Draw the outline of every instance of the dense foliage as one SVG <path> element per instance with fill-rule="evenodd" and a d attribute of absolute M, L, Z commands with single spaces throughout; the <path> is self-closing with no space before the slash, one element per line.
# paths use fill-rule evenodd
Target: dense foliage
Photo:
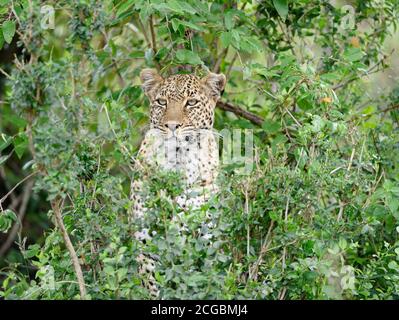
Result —
<path fill-rule="evenodd" d="M 320 0 L 199 1 L 193 0 L 95 0 L 46 1 L 55 11 L 54 30 L 51 26 L 51 10 L 44 10 L 38 1 L 0 1 L 0 47 L 17 42 L 19 50 L 12 63 L 0 62 L 4 79 L 0 113 L 0 160 L 3 197 L 0 201 L 0 231 L 7 232 L 19 222 L 21 206 L 13 205 L 11 187 L 26 177 L 13 198 L 17 204 L 28 190 L 22 186 L 32 180 L 33 194 L 29 202 L 30 216 L 2 264 L 0 297 L 8 299 L 72 299 L 81 297 L 74 266 L 54 214 L 60 212 L 82 268 L 87 299 L 148 298 L 148 293 L 141 286 L 135 258 L 141 245 L 132 235 L 144 224 L 157 232 L 145 249 L 160 257 L 156 272 L 162 298 L 345 299 L 397 299 L 399 295 L 399 144 L 398 118 L 399 88 L 395 80 L 381 92 L 364 79 L 389 67 L 393 55 L 384 45 L 395 34 L 398 17 L 397 0 L 375 1 L 354 0 L 342 9 L 345 3 Z M 175 173 L 150 172 L 148 214 L 140 223 L 130 218 L 130 181 L 143 175 L 131 165 L 148 122 L 148 103 L 141 90 L 138 75 L 143 67 L 157 68 L 164 75 L 180 72 L 223 72 L 229 81 L 216 114 L 216 129 L 237 128 L 253 130 L 255 163 L 251 175 L 239 174 L 240 162 L 221 167 L 220 181 L 221 191 L 204 207 L 173 219 L 177 211 L 172 199 L 181 189 Z M 212 212 L 215 228 L 211 229 L 212 239 L 201 238 L 196 231 L 201 225 L 207 210 Z M 226 112 L 226 106 L 248 110 L 254 118 Z M 29 236 L 36 224 L 46 228 L 44 237 Z M 182 221 L 193 231 L 182 236 L 177 229 Z"/>

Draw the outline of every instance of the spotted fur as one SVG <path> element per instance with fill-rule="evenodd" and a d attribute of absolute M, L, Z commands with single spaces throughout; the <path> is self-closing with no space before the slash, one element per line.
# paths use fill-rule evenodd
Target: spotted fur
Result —
<path fill-rule="evenodd" d="M 174 75 L 164 79 L 154 69 L 144 69 L 140 75 L 143 89 L 150 102 L 150 128 L 146 134 L 140 148 L 138 158 L 142 163 L 168 170 L 177 170 L 181 172 L 184 178 L 184 192 L 175 199 L 176 202 L 183 212 L 190 208 L 198 208 L 208 200 L 211 194 L 218 190 L 215 183 L 218 167 L 218 149 L 216 136 L 213 131 L 214 113 L 215 106 L 223 91 L 226 80 L 224 75 L 211 73 L 202 79 L 192 74 L 182 74 Z M 140 272 L 143 276 L 143 283 L 155 299 L 159 296 L 153 272 L 155 265 L 155 260 L 144 253 L 140 253 L 137 260 L 140 266 Z M 146 211 L 142 181 L 133 181 L 132 186 L 133 215 L 136 219 L 143 217 Z M 151 238 L 148 230 L 143 230 L 135 235 L 138 240 L 143 241 Z"/>

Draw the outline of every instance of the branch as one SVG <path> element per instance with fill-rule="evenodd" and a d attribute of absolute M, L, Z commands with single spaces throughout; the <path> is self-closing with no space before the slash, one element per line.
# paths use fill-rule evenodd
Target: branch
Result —
<path fill-rule="evenodd" d="M 228 48 L 224 49 L 217 59 L 217 61 L 215 63 L 213 70 L 214 73 L 219 73 L 220 71 L 220 67 L 223 60 L 226 56 L 228 52 Z"/>
<path fill-rule="evenodd" d="M 217 107 L 225 111 L 228 111 L 233 113 L 241 117 L 246 119 L 259 126 L 262 126 L 264 119 L 256 115 L 237 106 L 235 106 L 227 102 L 220 101 L 217 103 Z"/>
<path fill-rule="evenodd" d="M 10 231 L 6 240 L 0 249 L 0 257 L 4 256 L 5 254 L 9 249 L 13 243 L 16 235 L 18 231 L 22 229 L 22 222 L 24 218 L 32 190 L 34 183 L 33 179 L 32 180 L 28 182 L 24 188 L 23 195 L 18 213 L 18 219 L 15 223 Z"/>
<path fill-rule="evenodd" d="M 154 28 L 153 17 L 152 14 L 149 20 L 150 24 L 150 28 L 152 43 L 152 48 L 154 52 L 154 56 L 156 54 L 157 50 L 156 40 Z"/>
<path fill-rule="evenodd" d="M 115 70 L 118 77 L 119 84 L 121 88 L 125 88 L 125 81 L 120 72 L 120 70 L 117 62 L 115 58 L 114 58 L 111 53 L 110 57 L 112 62 L 111 65 Z M 107 46 L 109 43 L 109 39 L 107 34 L 105 30 L 102 30 L 102 33 L 105 39 Z M 72 82 L 74 83 L 74 78 Z M 73 79 L 73 74 L 72 77 Z"/>
<path fill-rule="evenodd" d="M 342 88 L 345 87 L 352 82 L 357 80 L 363 77 L 364 76 L 368 75 L 381 71 L 380 69 L 375 70 L 381 63 L 382 65 L 384 61 L 387 57 L 388 56 L 384 56 L 384 57 L 366 71 L 365 74 L 359 75 L 357 75 L 348 79 L 347 80 L 332 87 L 332 88 L 334 91 Z"/>
<path fill-rule="evenodd" d="M 230 73 L 232 69 L 236 59 L 238 56 L 237 52 L 236 51 L 231 61 L 228 69 L 225 75 L 228 80 Z"/>
<path fill-rule="evenodd" d="M 85 299 L 86 291 L 85 284 L 81 267 L 75 250 L 63 222 L 62 215 L 59 204 L 60 200 L 55 199 L 51 203 L 52 208 L 54 212 L 56 220 L 56 223 L 59 228 L 64 240 L 64 242 L 68 250 L 72 260 L 75 272 L 79 286 L 81 299 Z"/>
<path fill-rule="evenodd" d="M 256 280 L 257 278 L 257 274 L 259 265 L 262 263 L 264 255 L 267 252 L 272 241 L 270 238 L 273 230 L 274 224 L 274 220 L 272 220 L 269 226 L 268 231 L 262 245 L 261 244 L 261 249 L 258 258 L 254 264 L 250 266 L 249 271 L 249 280 Z"/>
<path fill-rule="evenodd" d="M 137 19 L 138 23 L 139 27 L 140 27 L 143 35 L 147 44 L 148 48 L 151 48 L 152 47 L 151 42 L 149 39 L 144 26 L 140 19 L 140 18 Z"/>
<path fill-rule="evenodd" d="M 1 205 L 14 190 L 21 184 L 39 172 L 40 171 L 35 171 L 24 178 L 20 181 L 5 195 L 0 199 L 0 208 L 1 206 Z"/>
<path fill-rule="evenodd" d="M 382 110 L 380 112 L 386 113 L 388 112 L 399 108 L 399 104 L 395 104 Z M 376 111 L 375 113 L 377 113 Z"/>
<path fill-rule="evenodd" d="M 9 79 L 13 79 L 12 78 L 6 71 L 1 68 L 0 69 L 0 73 L 1 73 Z"/>

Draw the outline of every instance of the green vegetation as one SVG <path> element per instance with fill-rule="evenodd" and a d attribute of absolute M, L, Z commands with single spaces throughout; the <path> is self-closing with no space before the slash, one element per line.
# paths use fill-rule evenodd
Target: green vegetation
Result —
<path fill-rule="evenodd" d="M 374 1 L 354 0 L 343 10 L 344 3 L 319 0 L 200 1 L 194 0 L 95 0 L 45 1 L 55 11 L 54 30 L 51 25 L 51 11 L 42 10 L 38 1 L 0 1 L 0 47 L 8 50 L 17 43 L 15 59 L 0 61 L 0 212 L 0 297 L 7 299 L 82 299 L 76 267 L 60 230 L 61 215 L 83 273 L 86 299 L 144 299 L 150 296 L 141 286 L 135 258 L 142 244 L 132 236 L 144 224 L 157 232 L 144 249 L 160 257 L 156 272 L 162 298 L 281 299 L 399 299 L 399 95 L 398 76 L 392 67 L 394 53 L 386 48 L 396 32 L 399 10 L 397 0 Z M 254 133 L 255 165 L 251 175 L 238 174 L 239 164 L 222 166 L 220 176 L 221 192 L 202 208 L 180 217 L 190 230 L 198 230 L 208 209 L 214 220 L 211 240 L 202 239 L 196 232 L 179 235 L 177 222 L 170 218 L 177 214 L 172 198 L 182 190 L 174 173 L 150 172 L 148 214 L 140 223 L 131 219 L 130 182 L 144 173 L 132 168 L 131 158 L 135 156 L 148 121 L 148 103 L 141 90 L 138 75 L 143 67 L 157 68 L 163 74 L 221 72 L 227 76 L 227 87 L 216 112 L 216 129 L 233 128 L 252 129 Z M 390 74 L 383 90 L 378 90 L 379 74 Z M 14 232 L 16 244 L 6 246 L 6 239 Z"/>

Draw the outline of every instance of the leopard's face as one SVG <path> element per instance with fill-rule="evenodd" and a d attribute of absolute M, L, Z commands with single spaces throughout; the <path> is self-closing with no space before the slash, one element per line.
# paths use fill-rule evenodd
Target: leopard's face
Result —
<path fill-rule="evenodd" d="M 226 80 L 225 75 L 212 73 L 201 79 L 193 74 L 180 74 L 171 76 L 165 79 L 160 76 L 155 69 L 144 69 L 140 75 L 144 90 L 150 102 L 150 117 L 151 129 L 159 130 L 166 137 L 174 136 L 178 137 L 188 135 L 197 130 L 210 130 L 213 126 L 215 106 L 225 86 Z"/>

